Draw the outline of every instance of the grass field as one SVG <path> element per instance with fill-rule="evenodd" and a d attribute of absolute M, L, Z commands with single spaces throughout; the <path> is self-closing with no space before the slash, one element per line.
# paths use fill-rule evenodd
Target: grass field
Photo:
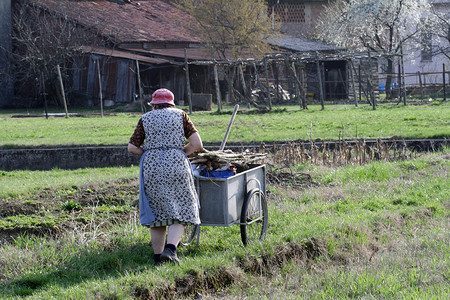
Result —
<path fill-rule="evenodd" d="M 449 151 L 421 155 L 411 160 L 380 162 L 340 167 L 313 166 L 306 163 L 290 167 L 292 177 L 277 183 L 268 182 L 269 228 L 265 241 L 244 248 L 240 242 L 239 227 L 201 227 L 200 246 L 180 247 L 181 266 L 165 265 L 157 268 L 153 265 L 149 231 L 138 224 L 137 209 L 137 168 L 90 169 L 69 171 L 14 171 L 1 173 L 2 190 L 7 189 L 9 196 L 0 200 L 0 239 L 9 241 L 0 244 L 0 298 L 63 299 L 191 299 L 197 291 L 207 299 L 446 299 L 450 296 L 450 228 L 449 215 L 450 209 Z M 296 182 L 294 174 L 308 174 L 310 181 Z M 271 178 L 279 176 L 284 170 L 270 167 Z"/>
<path fill-rule="evenodd" d="M 158 267 L 153 265 L 149 230 L 139 225 L 138 204 L 138 167 L 37 171 L 0 171 L 0 298 L 11 299 L 27 298 L 32 299 L 191 299 L 198 293 L 207 299 L 448 299 L 450 295 L 450 182 L 449 177 L 450 153 L 447 147 L 442 152 L 396 156 L 397 160 L 384 159 L 380 161 L 368 160 L 360 164 L 347 159 L 344 166 L 331 160 L 319 165 L 320 159 L 280 166 L 283 157 L 269 155 L 266 193 L 269 210 L 269 227 L 265 241 L 242 247 L 238 225 L 226 228 L 206 226 L 201 228 L 199 248 L 193 244 L 178 249 L 182 264 L 178 266 L 168 264 Z M 270 141 L 322 139 L 387 138 L 394 136 L 405 138 L 448 138 L 450 134 L 450 104 L 434 102 L 428 105 L 410 106 L 384 104 L 377 107 L 344 105 L 328 106 L 322 111 L 319 106 L 310 105 L 307 112 L 293 106 L 275 107 L 272 112 L 262 114 L 242 107 L 229 136 L 229 142 L 242 143 Z M 126 145 L 140 114 L 116 113 L 103 117 L 12 118 L 17 112 L 4 112 L 0 113 L 0 147 L 26 147 L 54 145 Z M 230 107 L 222 112 L 194 112 L 191 116 L 205 143 L 221 142 L 232 112 Z"/>
<path fill-rule="evenodd" d="M 318 139 L 329 140 L 362 138 L 390 138 L 394 136 L 405 138 L 441 138 L 450 136 L 450 103 L 433 102 L 431 105 L 409 106 L 388 104 L 380 105 L 375 111 L 368 105 L 353 106 L 349 105 L 340 105 L 328 106 L 323 111 L 319 105 L 310 105 L 308 110 L 301 110 L 296 106 L 275 107 L 271 112 L 262 114 L 253 109 L 241 108 L 234 122 L 228 141 L 236 143 L 243 143 L 277 141 Z M 59 117 L 41 118 L 12 118 L 12 112 L 4 112 L 0 117 L 0 146 L 13 147 L 55 145 L 126 145 L 139 119 L 139 114 L 117 113 L 103 117 L 71 117 L 67 119 Z M 220 112 L 195 112 L 190 116 L 200 133 L 205 143 L 221 142 L 231 117 L 232 107 Z"/>

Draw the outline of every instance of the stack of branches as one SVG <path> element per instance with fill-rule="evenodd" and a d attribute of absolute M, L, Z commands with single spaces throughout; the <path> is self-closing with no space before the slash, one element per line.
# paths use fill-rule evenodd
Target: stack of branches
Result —
<path fill-rule="evenodd" d="M 222 167 L 228 164 L 236 166 L 239 169 L 248 170 L 250 164 L 264 163 L 267 154 L 261 153 L 254 153 L 246 151 L 239 153 L 234 153 L 230 150 L 218 151 L 209 151 L 204 149 L 200 152 L 194 153 L 190 158 L 191 163 L 206 166 L 208 171 L 211 171 Z"/>

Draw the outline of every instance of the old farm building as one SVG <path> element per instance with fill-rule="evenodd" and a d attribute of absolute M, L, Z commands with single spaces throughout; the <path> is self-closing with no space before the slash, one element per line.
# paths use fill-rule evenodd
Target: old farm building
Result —
<path fill-rule="evenodd" d="M 78 53 L 65 70 L 64 85 L 71 105 L 98 105 L 100 97 L 105 103 L 118 105 L 132 102 L 141 97 L 148 97 L 156 88 L 165 87 L 173 91 L 179 104 L 186 101 L 188 94 L 186 68 L 186 61 L 189 62 L 190 93 L 210 94 L 214 102 L 219 98 L 225 101 L 242 97 L 249 98 L 256 92 L 262 92 L 264 97 L 271 96 L 283 100 L 304 97 L 311 99 L 347 99 L 359 91 L 351 88 L 351 78 L 356 76 L 357 66 L 350 67 L 350 58 L 344 55 L 346 49 L 288 35 L 270 42 L 273 46 L 273 53 L 268 53 L 264 59 L 256 59 L 249 55 L 236 61 L 225 60 L 215 61 L 211 54 L 211 50 L 204 47 L 200 38 L 194 35 L 190 27 L 191 17 L 165 1 L 146 1 L 98 0 L 94 1 L 48 0 L 30 0 L 42 13 L 55 18 L 70 20 L 78 28 L 88 33 L 89 38 L 77 48 Z M 214 78 L 214 64 L 218 67 L 218 80 Z M 306 3 L 305 12 L 313 12 L 308 7 Z M 274 87 L 273 94 L 268 90 Z"/>

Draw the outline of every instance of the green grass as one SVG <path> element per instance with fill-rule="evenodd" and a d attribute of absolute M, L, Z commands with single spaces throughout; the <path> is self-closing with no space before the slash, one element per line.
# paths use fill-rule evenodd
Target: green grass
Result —
<path fill-rule="evenodd" d="M 336 140 L 340 137 L 346 139 L 363 138 L 389 138 L 395 136 L 406 138 L 441 138 L 450 136 L 450 103 L 441 103 L 437 105 L 408 106 L 387 104 L 381 105 L 374 111 L 369 105 L 361 105 L 357 108 L 351 105 L 338 105 L 328 106 L 322 111 L 319 105 L 310 105 L 309 110 L 303 111 L 297 106 L 286 106 L 274 108 L 272 112 L 261 114 L 255 111 L 242 107 L 237 115 L 227 142 L 242 143 L 280 141 L 287 140 L 312 139 Z M 139 115 L 127 113 L 118 113 L 101 118 L 95 117 L 48 118 L 11 118 L 12 114 L 8 113 L 0 114 L 0 146 L 8 147 L 58 145 L 126 145 L 139 119 Z M 220 112 L 195 112 L 190 116 L 200 133 L 205 143 L 217 143 L 222 141 L 231 116 L 231 107 Z"/>
<path fill-rule="evenodd" d="M 130 299 L 138 297 L 172 298 L 192 298 L 191 294 L 183 292 L 188 282 L 199 282 L 193 289 L 212 297 L 259 299 L 349 299 L 357 298 L 378 299 L 446 299 L 450 295 L 449 278 L 450 229 L 449 224 L 449 154 L 447 150 L 443 153 L 427 154 L 408 161 L 374 162 L 360 166 L 331 167 L 303 165 L 292 168 L 311 175 L 316 184 L 300 189 L 274 185 L 268 185 L 269 219 L 268 233 L 264 242 L 244 248 L 240 241 L 239 226 L 222 227 L 202 227 L 199 249 L 193 245 L 179 248 L 182 266 L 166 265 L 156 269 L 152 264 L 149 230 L 137 224 L 135 190 L 137 167 L 108 169 L 110 178 L 99 179 L 96 184 L 87 184 L 100 173 L 93 169 L 88 169 L 74 177 L 72 171 L 58 174 L 62 182 L 42 179 L 59 170 L 29 172 L 26 178 L 42 178 L 41 183 L 25 188 L 6 203 L 33 205 L 36 211 L 27 216 L 13 216 L 25 222 L 52 215 L 75 219 L 84 216 L 83 222 L 76 222 L 56 236 L 39 237 L 21 233 L 13 242 L 0 245 L 0 297 L 28 296 L 33 299 L 81 299 L 87 298 Z M 292 249 L 304 249 L 308 246 L 310 258 L 294 251 L 298 256 L 282 256 Z M 11 172 L 4 172 L 11 185 L 20 185 L 23 180 L 20 176 L 8 176 Z M 43 197 L 36 200 L 30 190 Z"/>

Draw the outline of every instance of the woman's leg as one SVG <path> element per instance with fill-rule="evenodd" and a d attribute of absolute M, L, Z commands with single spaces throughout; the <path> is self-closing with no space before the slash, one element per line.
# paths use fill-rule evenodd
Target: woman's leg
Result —
<path fill-rule="evenodd" d="M 173 224 L 168 227 L 167 244 L 171 244 L 177 247 L 182 237 L 184 230 L 184 225 L 180 224 Z"/>
<path fill-rule="evenodd" d="M 181 239 L 182 235 L 184 231 L 184 225 L 178 224 L 169 225 L 167 239 L 167 243 L 160 257 L 161 261 L 164 262 L 169 261 L 177 263 L 181 263 L 180 262 L 177 256 L 177 247 Z"/>
<path fill-rule="evenodd" d="M 151 228 L 151 237 L 152 247 L 155 255 L 156 254 L 161 254 L 163 251 L 165 243 L 166 227 L 164 226 L 162 227 L 155 227 Z"/>

